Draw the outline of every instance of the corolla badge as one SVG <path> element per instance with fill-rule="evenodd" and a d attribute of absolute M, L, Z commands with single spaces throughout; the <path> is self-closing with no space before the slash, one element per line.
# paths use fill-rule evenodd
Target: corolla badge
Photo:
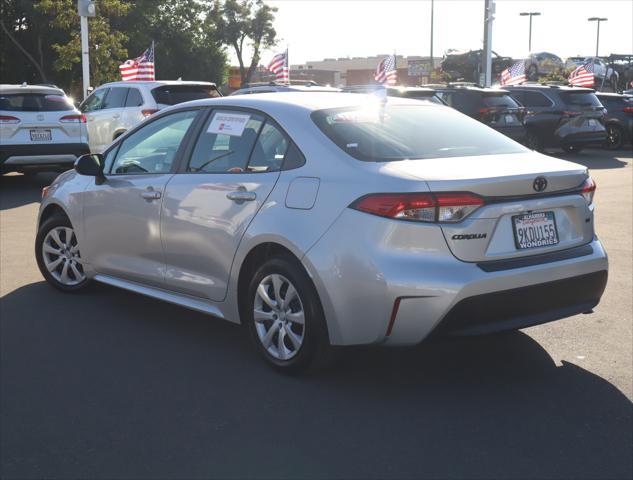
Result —
<path fill-rule="evenodd" d="M 533 183 L 533 189 L 537 192 L 543 192 L 547 187 L 548 183 L 546 178 L 542 176 L 537 176 L 539 177 L 536 177 Z"/>

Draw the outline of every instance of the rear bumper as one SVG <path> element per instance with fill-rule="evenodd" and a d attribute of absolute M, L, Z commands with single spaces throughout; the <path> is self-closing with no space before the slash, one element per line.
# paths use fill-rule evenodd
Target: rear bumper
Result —
<path fill-rule="evenodd" d="M 607 138 L 606 130 L 600 132 L 585 132 L 571 133 L 567 135 L 559 137 L 561 144 L 566 145 L 581 145 L 600 144 L 604 142 Z"/>
<path fill-rule="evenodd" d="M 27 144 L 17 145 L 6 145 L 4 144 L 0 146 L 0 165 L 4 171 L 20 170 L 25 169 L 70 168 L 78 156 L 89 153 L 89 147 L 87 143 L 61 143 L 59 144 L 41 144 L 31 145 Z"/>

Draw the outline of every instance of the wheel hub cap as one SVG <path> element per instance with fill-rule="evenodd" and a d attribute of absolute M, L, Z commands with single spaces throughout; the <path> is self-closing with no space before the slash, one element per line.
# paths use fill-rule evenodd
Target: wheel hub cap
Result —
<path fill-rule="evenodd" d="M 76 237 L 72 228 L 68 227 L 55 227 L 47 233 L 42 244 L 42 256 L 45 265 L 49 273 L 59 282 L 64 285 L 69 286 L 77 285 L 86 279 L 81 263 L 81 259 L 78 245 Z"/>

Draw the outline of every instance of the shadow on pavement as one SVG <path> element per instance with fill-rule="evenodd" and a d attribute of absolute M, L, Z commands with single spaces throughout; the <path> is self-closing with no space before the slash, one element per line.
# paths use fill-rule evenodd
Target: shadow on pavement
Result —
<path fill-rule="evenodd" d="M 632 403 L 609 382 L 571 363 L 556 365 L 541 346 L 524 333 L 437 342 L 410 349 L 355 348 L 334 370 L 297 379 L 276 374 L 256 357 L 240 327 L 128 292 L 98 285 L 83 295 L 63 295 L 40 281 L 7 294 L 0 303 L 2 477 L 117 478 L 423 478 L 632 478 Z M 585 317 L 577 317 L 580 329 Z"/>
<path fill-rule="evenodd" d="M 596 150 L 588 149 L 578 153 L 546 152 L 546 154 L 562 159 L 581 164 L 590 169 L 606 169 L 623 168 L 630 164 L 631 155 L 631 150 Z M 629 162 L 620 159 L 623 158 L 629 158 Z"/>
<path fill-rule="evenodd" d="M 30 175 L 14 174 L 0 175 L 0 210 L 5 210 L 14 208 L 40 201 L 42 187 L 50 185 L 59 173 L 38 173 Z"/>

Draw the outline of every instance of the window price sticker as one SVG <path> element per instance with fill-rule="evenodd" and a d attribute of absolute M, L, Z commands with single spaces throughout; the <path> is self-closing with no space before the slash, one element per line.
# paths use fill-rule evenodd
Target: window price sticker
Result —
<path fill-rule="evenodd" d="M 233 136 L 241 136 L 250 118 L 251 115 L 226 113 L 216 113 L 211 121 L 207 130 L 208 133 L 219 134 L 223 134 Z"/>

